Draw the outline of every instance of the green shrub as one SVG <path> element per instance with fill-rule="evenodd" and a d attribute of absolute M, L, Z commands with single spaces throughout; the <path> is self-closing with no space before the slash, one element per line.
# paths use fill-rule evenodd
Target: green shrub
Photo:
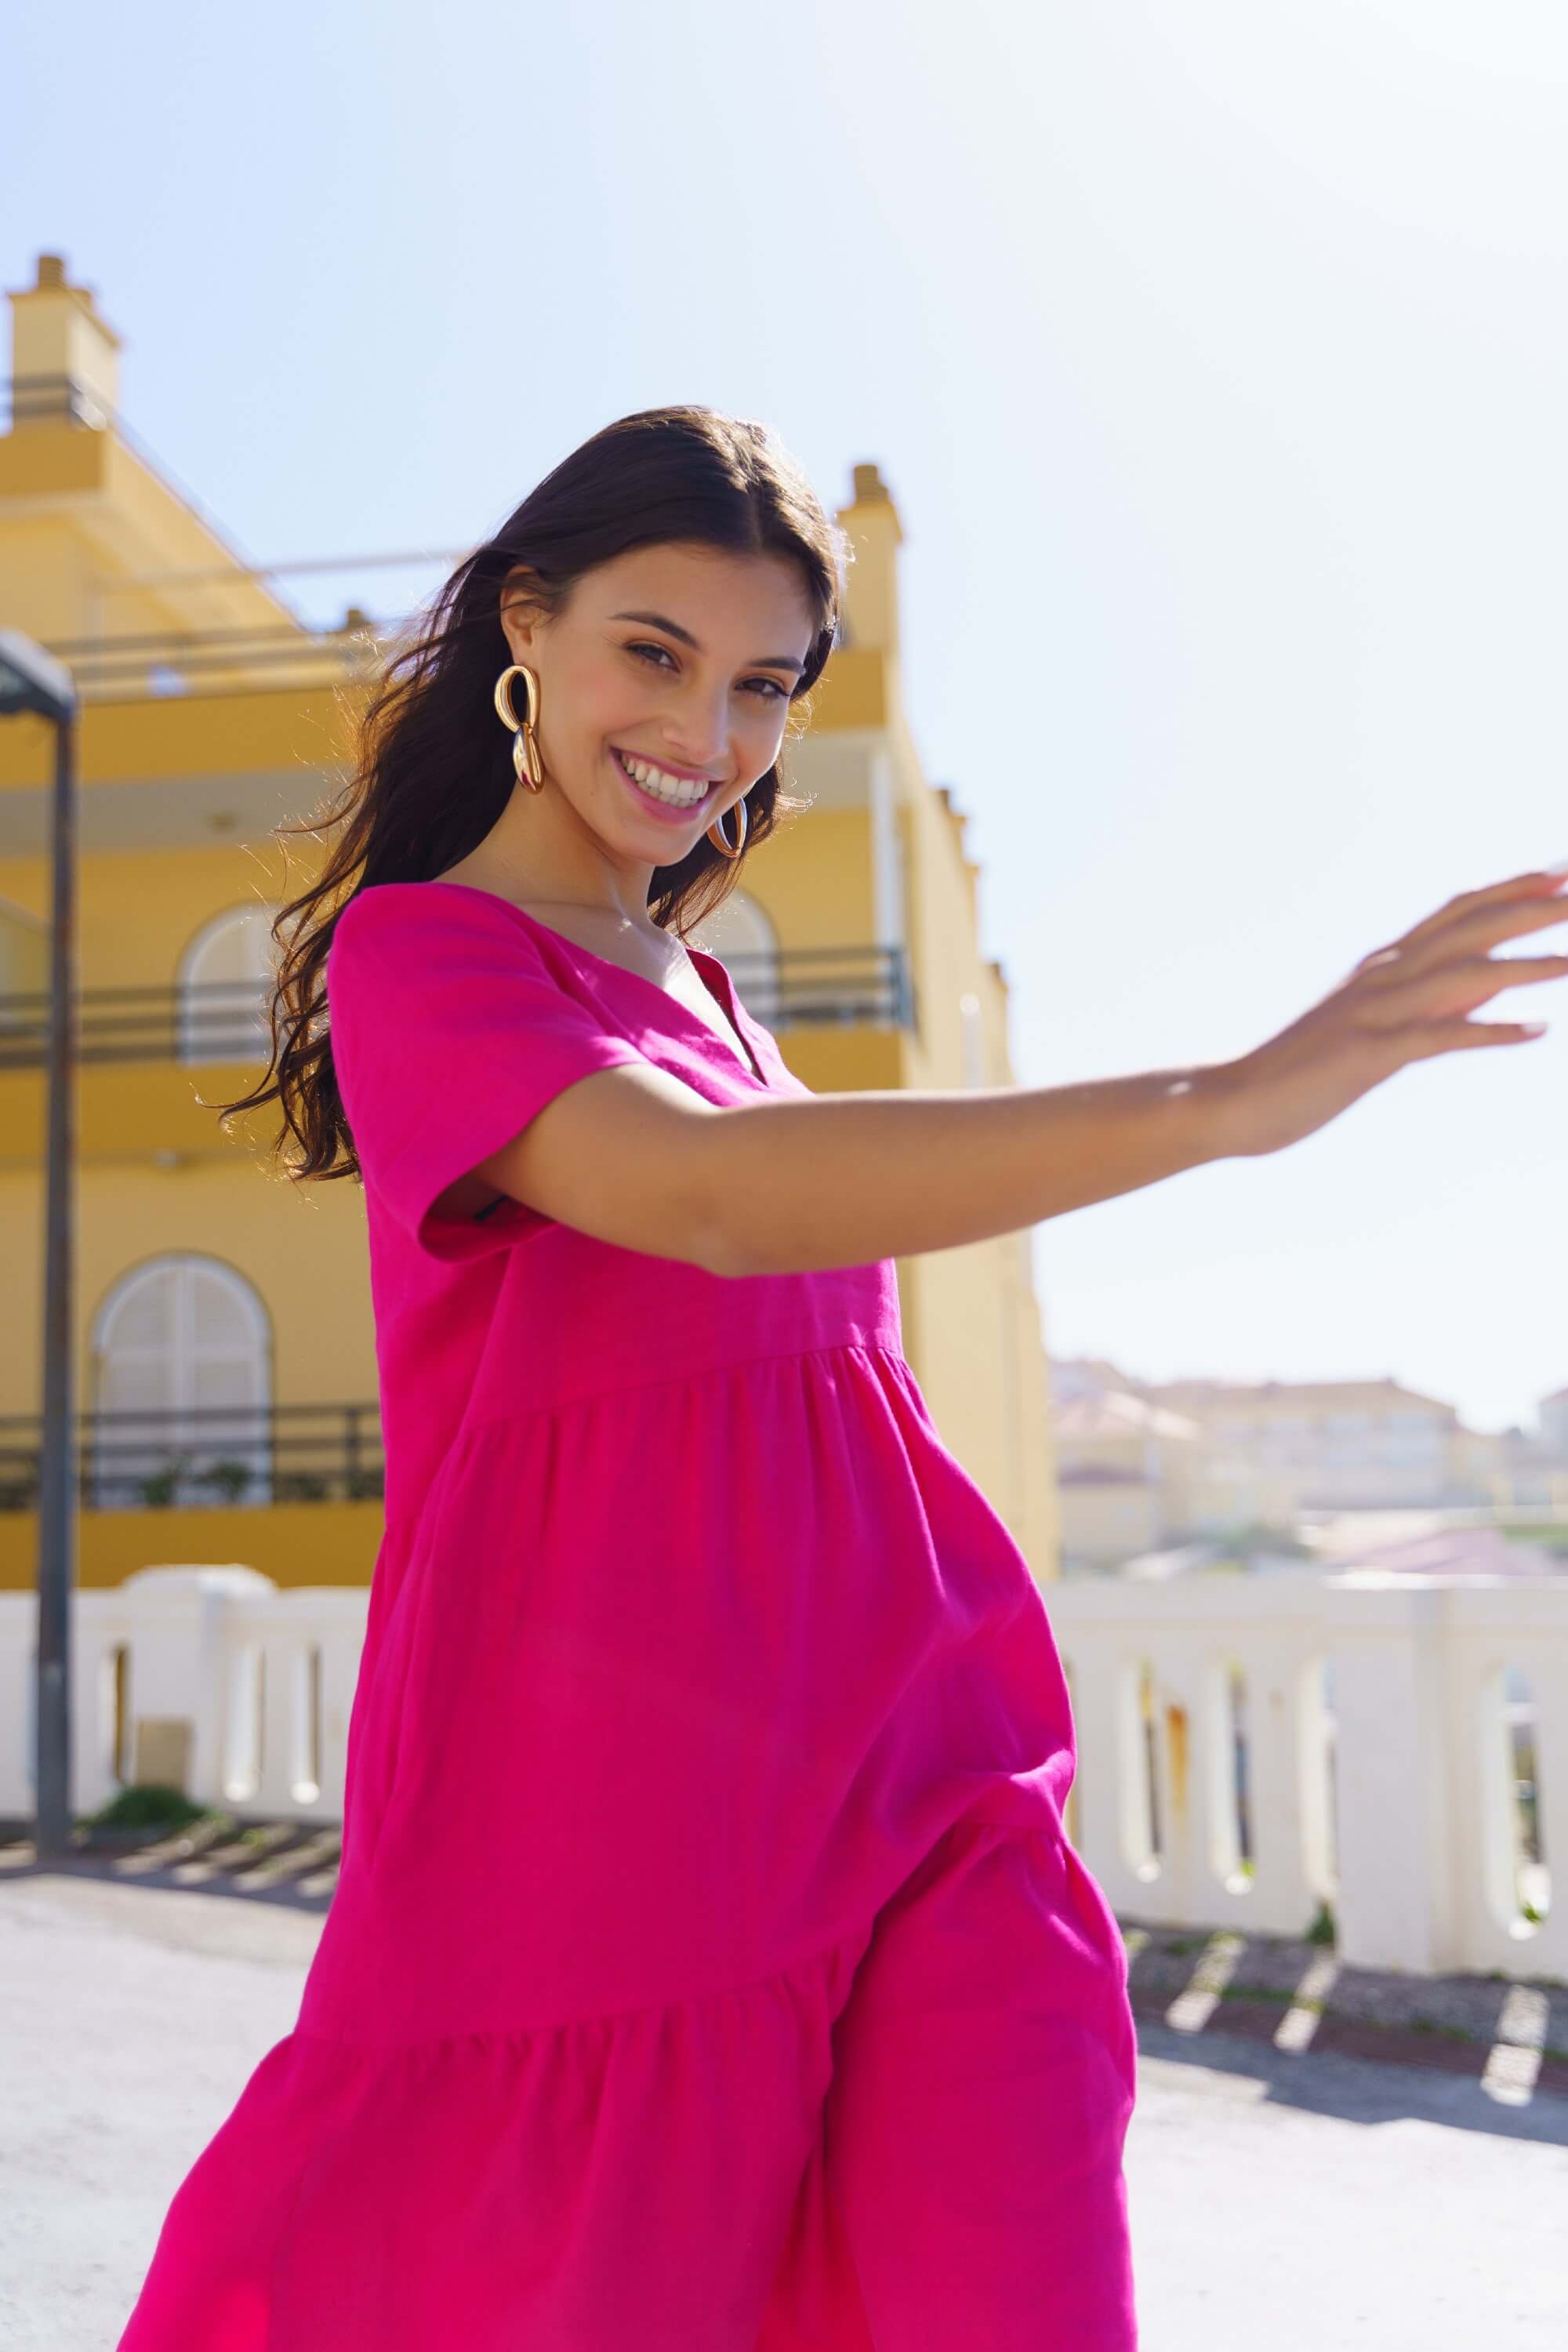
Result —
<path fill-rule="evenodd" d="M 173 1504 L 176 1489 L 188 1472 L 188 1462 L 184 1457 L 168 1462 L 162 1470 L 143 1475 L 134 1482 L 143 1503 L 149 1507 L 168 1507 Z"/>
<path fill-rule="evenodd" d="M 329 1498 L 330 1489 L 328 1479 L 319 1474 L 308 1472 L 280 1472 L 275 1478 L 273 1491 L 275 1501 L 322 1502 Z"/>
<path fill-rule="evenodd" d="M 95 1813 L 83 1817 L 83 1826 L 107 1828 L 183 1827 L 203 1815 L 205 1809 L 191 1801 L 181 1790 L 162 1783 L 133 1783 L 124 1786 Z"/>
<path fill-rule="evenodd" d="M 255 1474 L 251 1465 L 238 1460 L 220 1460 L 198 1474 L 196 1483 L 215 1486 L 226 1500 L 231 1502 L 237 1500 L 252 1482 Z"/>
<path fill-rule="evenodd" d="M 1317 1912 L 1306 1931 L 1305 1940 L 1311 1945 L 1333 1948 L 1337 1941 L 1336 1927 L 1332 1911 L 1327 1901 L 1321 1901 Z"/>

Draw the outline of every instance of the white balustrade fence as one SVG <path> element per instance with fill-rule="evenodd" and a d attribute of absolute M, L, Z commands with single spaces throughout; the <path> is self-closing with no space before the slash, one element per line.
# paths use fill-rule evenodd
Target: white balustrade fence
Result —
<path fill-rule="evenodd" d="M 1550 1904 L 1551 1871 L 1568 1881 L 1568 1580 L 1436 1579 L 1307 1572 L 1170 1582 L 1072 1581 L 1049 1588 L 1047 1601 L 1071 1684 L 1079 1756 L 1068 1829 L 1119 1916 L 1161 1924 L 1300 1935 L 1324 1901 L 1332 1906 L 1341 1958 L 1354 1966 L 1568 1978 L 1568 1903 Z"/>
<path fill-rule="evenodd" d="M 1068 1830 L 1120 1916 L 1168 1925 L 1300 1935 L 1324 1902 L 1332 1906 L 1342 1959 L 1354 1965 L 1568 1978 L 1568 1901 L 1551 1902 L 1551 1872 L 1568 1881 L 1568 1580 L 1373 1578 L 1300 1572 L 1146 1584 L 1107 1580 L 1053 1584 L 1045 1596 L 1070 1680 L 1079 1753 Z M 139 1737 L 188 1726 L 185 1786 L 194 1799 L 255 1817 L 340 1821 L 348 1723 L 369 1602 L 363 1589 L 279 1589 L 253 1570 L 149 1569 L 110 1591 L 78 1592 L 72 1619 L 73 1803 L 92 1811 L 132 1775 Z M 32 1814 L 34 1595 L 0 1594 L 0 1816 Z"/>
<path fill-rule="evenodd" d="M 258 1570 L 230 1567 L 145 1569 L 110 1590 L 80 1590 L 74 1595 L 71 1654 L 72 1805 L 78 1814 L 97 1811 L 134 1773 L 137 1727 L 186 1724 L 190 1736 L 184 1786 L 192 1799 L 254 1817 L 341 1821 L 349 1716 L 365 1630 L 368 1590 L 329 1587 L 280 1589 Z M 0 1816 L 30 1818 L 34 1811 L 36 1594 L 0 1594 Z"/>

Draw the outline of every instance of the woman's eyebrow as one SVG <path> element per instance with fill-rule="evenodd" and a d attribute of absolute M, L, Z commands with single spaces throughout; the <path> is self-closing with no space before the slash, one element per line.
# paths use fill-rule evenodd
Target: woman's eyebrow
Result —
<path fill-rule="evenodd" d="M 702 650 L 697 639 L 687 630 L 666 616 L 648 611 L 629 611 L 612 614 L 613 619 L 635 621 L 659 628 L 698 652 Z M 793 656 L 754 657 L 752 667 L 783 668 L 801 673 L 805 666 L 803 660 Z"/>

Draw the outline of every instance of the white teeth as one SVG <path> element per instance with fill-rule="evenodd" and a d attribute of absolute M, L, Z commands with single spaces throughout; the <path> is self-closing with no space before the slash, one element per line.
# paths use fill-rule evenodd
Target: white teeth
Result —
<path fill-rule="evenodd" d="M 676 805 L 694 805 L 705 796 L 710 788 L 706 783 L 671 777 L 652 764 L 621 754 L 623 764 L 637 783 L 653 796 Z"/>

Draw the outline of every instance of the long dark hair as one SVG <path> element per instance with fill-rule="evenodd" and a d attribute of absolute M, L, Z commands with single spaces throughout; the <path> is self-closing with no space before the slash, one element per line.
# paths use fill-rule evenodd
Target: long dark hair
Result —
<path fill-rule="evenodd" d="M 547 476 L 499 530 L 458 567 L 376 680 L 357 726 L 353 770 L 326 814 L 278 832 L 336 837 L 316 879 L 280 910 L 270 929 L 280 951 L 270 1007 L 271 1050 L 268 1072 L 249 1094 L 216 1108 L 223 1119 L 277 1099 L 284 1118 L 276 1150 L 292 1135 L 300 1150 L 286 1165 L 292 1178 L 357 1176 L 359 1169 L 335 1077 L 326 1016 L 324 966 L 339 915 L 359 889 L 388 882 L 432 880 L 470 852 L 493 827 L 515 786 L 510 736 L 496 721 L 491 697 L 496 676 L 511 658 L 499 616 L 502 583 L 518 565 L 530 570 L 529 596 L 549 615 L 559 612 L 584 573 L 641 545 L 699 541 L 731 552 L 783 554 L 799 565 L 817 625 L 804 670 L 792 693 L 791 730 L 800 731 L 804 698 L 820 677 L 836 637 L 847 544 L 792 458 L 767 427 L 699 406 L 674 406 L 626 415 L 590 437 Z M 727 860 L 704 835 L 679 864 L 654 869 L 647 906 L 656 923 L 683 936 L 735 886 L 745 855 L 769 836 L 780 814 L 792 808 L 775 763 L 749 791 L 743 856 Z"/>

